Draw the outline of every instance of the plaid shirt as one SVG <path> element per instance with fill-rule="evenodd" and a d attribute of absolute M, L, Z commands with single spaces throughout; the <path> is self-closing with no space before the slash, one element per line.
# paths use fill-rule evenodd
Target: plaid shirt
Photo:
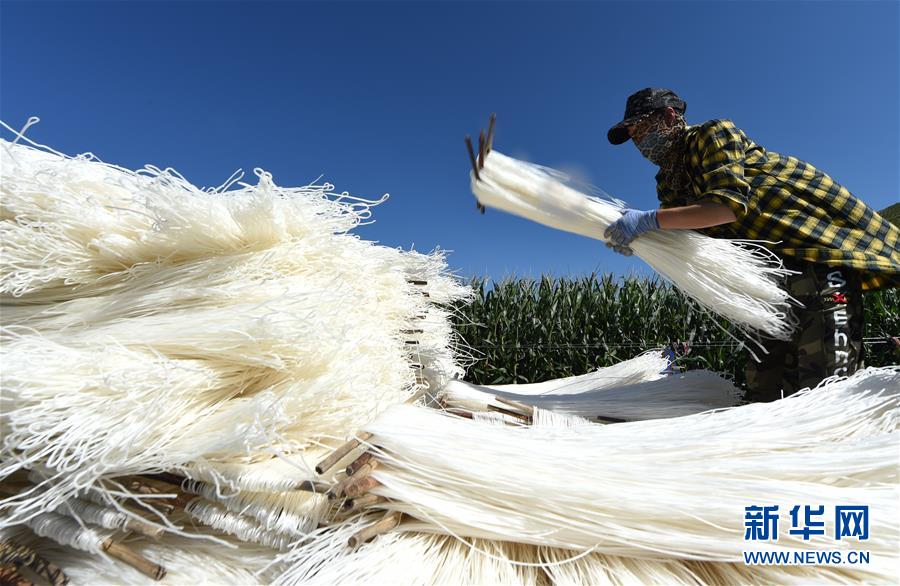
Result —
<path fill-rule="evenodd" d="M 657 192 L 662 208 L 683 206 L 702 200 L 716 201 L 729 206 L 738 218 L 735 222 L 701 230 L 709 236 L 766 241 L 765 245 L 780 255 L 827 265 L 848 267 L 861 271 L 864 291 L 900 285 L 900 249 L 897 244 L 900 230 L 815 167 L 796 158 L 768 152 L 753 142 L 729 120 L 712 120 L 700 125 L 688 127 L 685 134 L 684 168 L 688 176 L 680 183 L 691 186 L 676 194 L 667 184 L 662 172 L 657 175 Z"/>

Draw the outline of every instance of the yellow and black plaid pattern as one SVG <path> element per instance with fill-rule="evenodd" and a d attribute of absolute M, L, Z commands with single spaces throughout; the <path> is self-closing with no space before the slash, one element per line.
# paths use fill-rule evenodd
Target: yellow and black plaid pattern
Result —
<path fill-rule="evenodd" d="M 848 267 L 862 271 L 864 291 L 900 285 L 900 250 L 898 244 L 900 230 L 850 193 L 847 189 L 811 165 L 795 158 L 767 151 L 753 142 L 729 120 L 712 120 L 700 125 L 688 127 L 685 133 L 684 169 L 688 176 L 689 193 L 675 193 L 667 184 L 663 173 L 657 174 L 657 192 L 663 208 L 686 205 L 702 199 L 718 201 L 732 208 L 737 218 L 736 222 L 701 230 L 710 236 L 760 240 L 780 255 L 827 265 Z"/>

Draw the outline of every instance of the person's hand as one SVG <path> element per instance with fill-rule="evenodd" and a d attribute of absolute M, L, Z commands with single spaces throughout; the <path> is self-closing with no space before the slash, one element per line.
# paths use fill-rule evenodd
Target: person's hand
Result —
<path fill-rule="evenodd" d="M 610 242 L 606 242 L 606 247 L 611 249 L 616 252 L 625 256 L 632 256 L 633 252 L 631 248 L 627 246 L 619 246 L 614 244 Z"/>
<path fill-rule="evenodd" d="M 640 235 L 646 232 L 659 229 L 657 210 L 642 211 L 630 209 L 626 209 L 621 217 L 610 225 L 603 234 L 608 246 L 621 253 L 626 254 L 621 249 L 626 249 L 630 251 L 629 244 Z"/>

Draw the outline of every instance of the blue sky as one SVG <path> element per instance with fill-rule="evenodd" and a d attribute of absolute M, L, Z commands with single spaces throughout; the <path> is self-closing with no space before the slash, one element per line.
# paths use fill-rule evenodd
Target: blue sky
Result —
<path fill-rule="evenodd" d="M 463 136 L 485 125 L 489 112 L 498 113 L 497 150 L 569 171 L 639 208 L 655 207 L 654 168 L 629 144 L 614 148 L 605 138 L 607 128 L 621 118 L 627 94 L 646 86 L 672 87 L 688 102 L 688 122 L 729 117 L 763 147 L 811 161 L 878 210 L 900 200 L 900 33 L 900 2 L 694 2 L 498 3 L 106 2 L 1 2 L 0 10 L 0 119 L 19 127 L 32 114 L 43 119 L 28 135 L 67 153 L 92 152 L 107 161 L 134 168 L 148 163 L 175 168 L 197 185 L 218 185 L 238 168 L 264 167 L 283 185 L 305 184 L 321 175 L 339 188 L 364 197 L 391 193 L 390 200 L 375 210 L 376 224 L 360 229 L 361 236 L 392 246 L 448 249 L 451 267 L 461 275 L 503 276 L 645 271 L 640 261 L 617 256 L 598 242 L 559 232 L 493 210 L 479 216 L 469 190 Z"/>

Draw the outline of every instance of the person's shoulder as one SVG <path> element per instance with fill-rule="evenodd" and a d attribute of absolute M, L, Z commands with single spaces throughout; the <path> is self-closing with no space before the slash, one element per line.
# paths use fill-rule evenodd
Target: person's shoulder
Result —
<path fill-rule="evenodd" d="M 732 144 L 736 141 L 743 141 L 745 136 L 743 132 L 737 128 L 732 120 L 728 119 L 713 119 L 690 127 L 692 141 L 696 148 L 703 149 L 718 147 L 728 144 Z"/>
<path fill-rule="evenodd" d="M 698 134 L 714 134 L 722 132 L 740 132 L 732 120 L 728 119 L 712 119 L 697 125 L 696 126 Z"/>

